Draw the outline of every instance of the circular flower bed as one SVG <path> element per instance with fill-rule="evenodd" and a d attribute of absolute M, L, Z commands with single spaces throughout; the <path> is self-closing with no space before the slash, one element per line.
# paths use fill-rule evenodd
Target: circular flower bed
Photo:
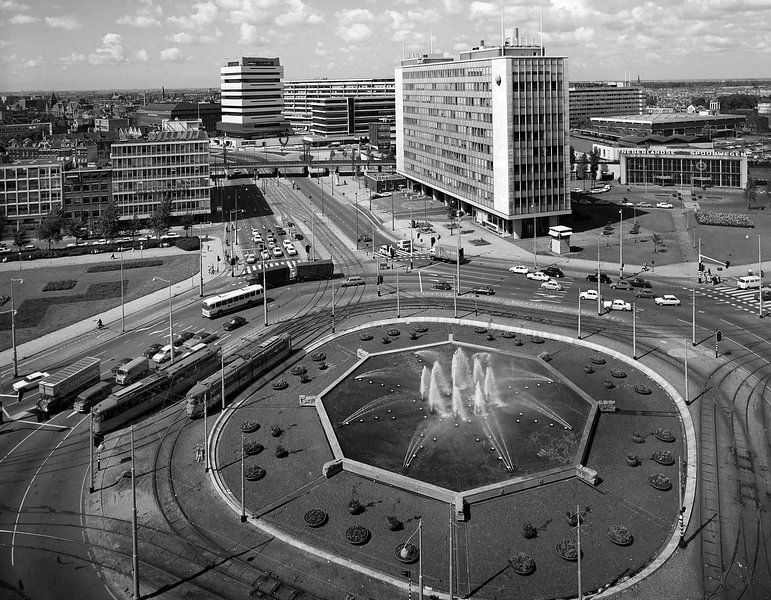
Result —
<path fill-rule="evenodd" d="M 373 339 L 373 336 L 367 333 L 362 333 L 359 335 L 359 339 L 363 341 L 368 341 Z"/>
<path fill-rule="evenodd" d="M 257 465 L 250 465 L 245 468 L 244 475 L 247 480 L 252 481 L 256 481 L 262 479 L 266 474 L 265 469 Z"/>
<path fill-rule="evenodd" d="M 399 544 L 395 549 L 396 558 L 401 562 L 407 564 L 414 563 L 419 558 L 419 551 L 418 547 L 411 543 L 407 543 L 405 544 Z"/>
<path fill-rule="evenodd" d="M 585 373 L 590 374 L 594 372 L 594 369 L 592 365 L 590 364 L 585 364 L 583 368 Z"/>
<path fill-rule="evenodd" d="M 658 428 L 654 433 L 657 439 L 664 442 L 670 443 L 675 441 L 675 436 L 670 430 L 666 429 Z"/>
<path fill-rule="evenodd" d="M 545 342 L 545 339 L 541 337 L 537 336 L 532 336 L 531 338 L 531 342 L 535 344 L 541 344 Z"/>
<path fill-rule="evenodd" d="M 633 536 L 626 527 L 617 525 L 610 525 L 607 530 L 607 535 L 612 543 L 622 546 L 629 546 L 633 541 Z"/>
<path fill-rule="evenodd" d="M 555 549 L 558 555 L 565 560 L 574 562 L 578 560 L 578 551 L 576 543 L 568 539 L 564 539 L 556 545 Z"/>
<path fill-rule="evenodd" d="M 391 341 L 388 336 L 384 336 L 383 338 L 382 336 L 382 343 L 385 344 L 389 344 Z"/>
<path fill-rule="evenodd" d="M 567 512 L 566 515 L 567 522 L 571 527 L 575 527 L 579 522 L 583 525 L 584 520 L 583 516 L 578 513 L 574 512 Z"/>
<path fill-rule="evenodd" d="M 483 327 L 477 327 L 474 329 L 475 333 L 482 334 L 483 334 L 487 333 L 487 329 Z"/>
<path fill-rule="evenodd" d="M 287 388 L 289 384 L 285 380 L 281 379 L 277 379 L 272 382 L 271 385 L 274 390 L 282 390 Z"/>
<path fill-rule="evenodd" d="M 517 333 L 509 331 L 505 331 L 501 334 L 502 336 L 503 337 L 508 339 L 515 338 Z"/>
<path fill-rule="evenodd" d="M 365 527 L 361 525 L 356 525 L 347 529 L 344 535 L 345 535 L 345 540 L 354 545 L 363 545 L 370 539 L 370 531 Z"/>
<path fill-rule="evenodd" d="M 297 376 L 305 374 L 307 371 L 306 367 L 300 364 L 296 364 L 298 365 L 293 366 L 290 371 L 292 374 Z"/>
<path fill-rule="evenodd" d="M 303 519 L 306 524 L 310 527 L 315 528 L 321 527 L 327 523 L 328 519 L 328 515 L 325 511 L 315 508 L 310 510 L 305 513 Z"/>
<path fill-rule="evenodd" d="M 620 378 L 625 378 L 626 376 L 626 372 L 620 369 L 611 369 L 610 372 L 613 377 Z"/>
<path fill-rule="evenodd" d="M 400 335 L 400 330 L 399 330 L 395 328 L 391 328 L 387 332 L 389 336 L 396 337 Z"/>
<path fill-rule="evenodd" d="M 320 364 L 319 362 L 318 368 L 321 370 L 325 370 L 329 367 L 328 366 L 326 362 L 321 362 Z"/>
<path fill-rule="evenodd" d="M 317 362 L 324 361 L 326 358 L 326 354 L 320 351 L 317 351 L 312 353 L 310 357 L 312 361 Z"/>
<path fill-rule="evenodd" d="M 535 571 L 536 565 L 534 560 L 530 554 L 519 552 L 508 558 L 508 563 L 515 572 L 516 573 L 522 575 L 530 575 Z"/>
<path fill-rule="evenodd" d="M 627 459 L 627 464 L 630 466 L 635 467 L 640 465 L 640 461 L 638 456 L 634 454 L 627 454 L 626 461 Z"/>
<path fill-rule="evenodd" d="M 424 333 L 428 331 L 428 327 L 424 325 L 418 325 L 413 329 L 417 332 L 420 333 Z"/>
<path fill-rule="evenodd" d="M 605 364 L 606 361 L 602 356 L 598 355 L 593 355 L 590 359 L 591 362 L 597 365 L 600 365 Z"/>
<path fill-rule="evenodd" d="M 264 445 L 254 441 L 244 442 L 243 448 L 245 454 L 250 456 L 255 455 L 261 453 L 264 449 Z"/>
<path fill-rule="evenodd" d="M 660 474 L 653 474 L 648 477 L 649 484 L 656 489 L 663 491 L 667 491 L 672 488 L 672 484 L 669 478 L 664 475 L 659 473 Z"/>
<path fill-rule="evenodd" d="M 638 432 L 633 432 L 632 437 L 633 444 L 634 443 L 641 444 L 645 442 L 645 439 L 643 435 Z"/>
<path fill-rule="evenodd" d="M 260 428 L 260 424 L 258 422 L 251 420 L 246 420 L 241 423 L 240 428 L 242 432 L 247 433 L 252 433 L 256 431 Z"/>
<path fill-rule="evenodd" d="M 674 464 L 674 459 L 670 451 L 655 450 L 652 454 L 652 459 L 658 463 L 665 466 L 669 466 Z"/>
<path fill-rule="evenodd" d="M 640 394 L 647 395 L 651 393 L 651 389 L 647 386 L 640 384 L 636 384 L 633 386 L 635 391 L 636 392 Z"/>

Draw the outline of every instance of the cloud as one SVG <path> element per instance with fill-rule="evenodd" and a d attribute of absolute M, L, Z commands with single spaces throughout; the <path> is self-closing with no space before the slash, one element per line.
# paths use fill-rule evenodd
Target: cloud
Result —
<path fill-rule="evenodd" d="M 25 24 L 36 23 L 40 21 L 40 19 L 29 15 L 21 14 L 17 14 L 10 18 L 8 22 L 11 24 Z"/>
<path fill-rule="evenodd" d="M 159 57 L 161 61 L 166 62 L 183 62 L 187 59 L 183 55 L 180 49 L 176 47 L 172 47 L 161 50 Z"/>
<path fill-rule="evenodd" d="M 218 29 L 211 34 L 195 34 L 188 31 L 180 32 L 166 36 L 166 39 L 176 44 L 195 44 L 193 43 L 203 44 L 214 43 L 222 39 L 223 35 L 221 30 Z"/>
<path fill-rule="evenodd" d="M 369 9 L 360 9 L 356 9 L 338 10 L 335 14 L 338 24 L 344 26 L 361 22 L 371 22 L 375 20 L 375 17 Z"/>
<path fill-rule="evenodd" d="M 43 65 L 45 61 L 42 57 L 35 57 L 37 58 L 28 59 L 22 63 L 22 66 L 26 68 L 35 68 L 39 67 Z"/>
<path fill-rule="evenodd" d="M 341 39 L 347 42 L 353 43 L 360 42 L 373 36 L 373 31 L 371 27 L 365 23 L 356 23 L 351 25 L 338 27 L 335 33 Z"/>
<path fill-rule="evenodd" d="M 135 52 L 135 58 L 137 62 L 147 62 L 149 61 L 149 57 L 148 52 L 144 49 L 140 49 Z"/>
<path fill-rule="evenodd" d="M 30 10 L 30 6 L 25 4 L 20 4 L 12 0 L 0 0 L 0 10 L 15 11 L 26 11 Z"/>
<path fill-rule="evenodd" d="M 0 40 L 0 48 L 3 48 L 7 47 L 11 45 L 11 42 L 6 40 Z"/>
<path fill-rule="evenodd" d="M 88 59 L 90 63 L 97 66 L 112 63 L 119 63 L 126 62 L 123 45 L 122 35 L 114 33 L 108 33 L 103 36 L 100 46 L 96 48 L 95 52 L 89 55 Z"/>
<path fill-rule="evenodd" d="M 295 25 L 303 23 L 310 24 L 318 24 L 323 22 L 323 17 L 316 13 L 311 12 L 302 0 L 287 0 L 287 5 L 282 12 L 277 15 L 275 19 L 276 24 L 280 26 Z"/>
<path fill-rule="evenodd" d="M 66 17 L 45 17 L 45 21 L 46 25 L 52 28 L 73 31 L 81 28 L 82 24 L 76 18 L 64 16 Z"/>
<path fill-rule="evenodd" d="M 77 53 L 73 51 L 70 55 L 61 57 L 60 58 L 61 63 L 70 64 L 79 63 L 85 61 L 86 59 L 85 55 Z"/>
<path fill-rule="evenodd" d="M 242 23 L 239 27 L 239 38 L 238 43 L 242 45 L 251 45 L 262 46 L 267 44 L 267 39 L 260 34 L 257 26 L 249 23 Z"/>
<path fill-rule="evenodd" d="M 218 6 L 212 2 L 196 2 L 189 14 L 177 17 L 173 16 L 167 18 L 167 21 L 172 25 L 184 30 L 201 30 L 212 24 L 216 21 L 218 14 Z"/>
<path fill-rule="evenodd" d="M 161 24 L 160 19 L 164 13 L 162 7 L 154 2 L 154 0 L 140 0 L 141 5 L 134 15 L 124 15 L 119 17 L 115 22 L 118 24 L 141 28 L 147 27 L 158 26 Z"/>

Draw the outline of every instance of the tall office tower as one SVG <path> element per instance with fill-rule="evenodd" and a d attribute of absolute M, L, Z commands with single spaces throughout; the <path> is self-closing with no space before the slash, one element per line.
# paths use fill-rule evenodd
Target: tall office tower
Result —
<path fill-rule="evenodd" d="M 482 46 L 460 54 L 458 60 L 431 55 L 405 60 L 395 70 L 397 151 L 397 171 L 437 199 L 455 202 L 478 223 L 501 235 L 521 237 L 557 224 L 559 216 L 570 213 L 569 173 L 568 104 L 565 58 L 545 56 L 541 47 L 518 45 L 499 47 Z"/>
<path fill-rule="evenodd" d="M 570 127 L 573 128 L 588 122 L 591 117 L 596 117 L 626 115 L 640 115 L 644 113 L 645 105 L 645 98 L 642 88 L 629 86 L 624 83 L 602 84 L 585 84 L 575 83 L 569 90 Z"/>
<path fill-rule="evenodd" d="M 220 69 L 222 120 L 217 123 L 217 128 L 227 135 L 239 138 L 250 139 L 285 136 L 292 133 L 289 125 L 282 113 L 283 107 L 283 71 L 278 58 L 243 57 L 239 60 L 230 61 Z"/>

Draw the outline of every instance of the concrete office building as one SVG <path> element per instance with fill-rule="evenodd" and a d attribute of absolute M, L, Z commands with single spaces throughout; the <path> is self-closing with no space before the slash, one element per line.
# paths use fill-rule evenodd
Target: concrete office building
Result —
<path fill-rule="evenodd" d="M 204 102 L 160 102 L 156 103 L 150 103 L 136 110 L 135 124 L 140 127 L 160 129 L 164 121 L 171 120 L 193 120 L 200 119 L 203 129 L 212 136 L 216 133 L 218 124 L 221 119 L 221 107 L 220 103 Z"/>
<path fill-rule="evenodd" d="M 741 152 L 717 152 L 709 150 L 689 149 L 684 148 L 658 151 L 630 148 L 619 149 L 620 181 L 621 185 L 642 184 L 665 186 L 692 187 L 719 187 L 743 189 L 747 186 L 748 172 L 748 156 Z"/>
<path fill-rule="evenodd" d="M 675 113 L 668 114 L 634 115 L 597 117 L 590 117 L 591 124 L 590 128 L 600 136 L 609 139 L 616 139 L 626 136 L 638 136 L 653 135 L 668 136 L 679 135 L 702 136 L 710 138 L 735 136 L 736 131 L 742 127 L 745 120 L 744 116 L 725 114 L 703 114 Z"/>
<path fill-rule="evenodd" d="M 93 231 L 101 213 L 111 200 L 112 170 L 108 167 L 82 166 L 63 171 L 63 202 L 66 219 L 82 220 L 89 231 Z"/>
<path fill-rule="evenodd" d="M 243 57 L 239 60 L 230 61 L 220 69 L 222 120 L 217 123 L 217 128 L 226 135 L 238 138 L 251 139 L 286 136 L 292 133 L 290 125 L 282 113 L 283 107 L 283 71 L 278 58 Z"/>
<path fill-rule="evenodd" d="M 565 58 L 545 56 L 541 47 L 520 45 L 499 47 L 481 47 L 460 54 L 458 60 L 429 55 L 404 61 L 395 71 L 396 91 L 397 172 L 410 180 L 412 185 L 441 200 L 454 202 L 477 223 L 501 235 L 532 236 L 534 221 L 539 234 L 558 223 L 560 215 L 570 214 L 568 116 L 568 93 Z"/>
<path fill-rule="evenodd" d="M 359 135 L 368 137 L 370 124 L 381 122 L 389 117 L 393 120 L 395 109 L 395 100 L 393 96 L 366 96 L 362 97 L 347 97 L 327 98 L 313 101 L 311 105 L 312 118 L 311 129 L 311 134 L 325 137 Z"/>
<path fill-rule="evenodd" d="M 63 203 L 62 176 L 63 165 L 60 161 L 45 159 L 26 159 L 5 162 L 7 158 L 0 162 L 0 205 L 8 219 L 9 230 L 15 230 L 19 225 L 31 227 L 35 225 L 52 210 L 62 207 Z"/>
<path fill-rule="evenodd" d="M 129 220 L 135 215 L 139 218 L 149 218 L 164 198 L 172 199 L 172 216 L 195 215 L 210 215 L 209 140 L 205 131 L 197 129 L 196 124 L 179 121 L 164 122 L 164 130 L 142 136 L 138 131 L 121 131 L 120 140 L 113 143 L 110 154 L 113 177 L 113 197 L 122 220 Z"/>
<path fill-rule="evenodd" d="M 569 88 L 569 103 L 570 127 L 574 128 L 596 116 L 640 115 L 645 113 L 645 97 L 642 89 L 638 87 L 632 87 L 624 83 L 600 85 L 596 84 L 582 85 L 577 84 Z"/>

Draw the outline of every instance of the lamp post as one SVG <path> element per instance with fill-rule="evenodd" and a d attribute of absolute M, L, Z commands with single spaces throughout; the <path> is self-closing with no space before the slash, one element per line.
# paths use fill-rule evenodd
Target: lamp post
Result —
<path fill-rule="evenodd" d="M 601 275 L 600 252 L 600 236 L 598 236 L 597 245 L 597 314 L 600 315 L 602 314 L 602 308 L 601 285 Z"/>
<path fill-rule="evenodd" d="M 580 341 L 581 337 L 581 290 L 579 287 L 578 302 L 578 330 L 577 337 Z"/>
<path fill-rule="evenodd" d="M 458 318 L 457 303 L 457 299 L 460 293 L 460 252 L 461 230 L 461 220 L 460 213 L 458 213 L 457 226 L 456 249 L 456 287 L 454 297 L 454 308 L 455 318 Z"/>
<path fill-rule="evenodd" d="M 264 256 L 261 252 L 262 267 L 263 279 L 263 296 L 264 318 L 264 324 L 267 328 L 268 324 L 268 317 L 267 294 L 267 285 L 266 278 L 265 261 Z"/>
<path fill-rule="evenodd" d="M 11 307 L 11 325 L 13 356 L 13 369 L 14 377 L 18 377 L 18 366 L 17 351 L 15 331 L 15 315 L 16 315 L 14 299 L 14 283 L 24 284 L 24 280 L 12 278 L 10 281 L 11 285 L 10 287 Z"/>
<path fill-rule="evenodd" d="M 392 222 L 392 231 L 395 231 L 395 225 L 394 204 L 393 195 L 393 191 L 392 189 L 390 193 L 391 199 Z"/>
<path fill-rule="evenodd" d="M 756 237 L 758 238 L 758 276 L 760 279 L 759 283 L 758 300 L 758 310 L 759 318 L 764 318 L 763 309 L 763 274 L 761 256 L 761 235 L 757 233 Z M 751 235 L 745 235 L 746 239 L 750 239 Z"/>
<path fill-rule="evenodd" d="M 203 224 L 199 223 L 199 270 L 200 274 L 199 297 L 203 297 L 204 293 L 204 287 L 203 264 L 203 246 L 202 225 Z"/>
<path fill-rule="evenodd" d="M 620 228 L 619 232 L 620 246 L 619 271 L 619 278 L 623 279 L 624 262 L 623 261 L 623 209 L 619 209 L 620 221 Z"/>
<path fill-rule="evenodd" d="M 243 524 L 247 520 L 245 510 L 245 490 L 244 453 L 245 435 L 242 431 L 241 440 L 240 467 L 241 471 L 241 509 L 240 520 Z"/>
<path fill-rule="evenodd" d="M 125 334 L 125 308 L 124 291 L 123 268 L 123 247 L 119 247 L 120 267 L 120 279 L 121 301 L 121 332 Z"/>
<path fill-rule="evenodd" d="M 169 340 L 171 360 L 171 364 L 174 364 L 174 349 L 173 328 L 172 321 L 173 317 L 172 306 L 172 294 L 171 281 L 157 276 L 153 276 L 153 281 L 159 280 L 164 282 L 168 284 L 169 294 Z"/>
<path fill-rule="evenodd" d="M 692 345 L 696 347 L 695 328 L 696 305 L 695 302 L 695 288 L 692 288 Z"/>
<path fill-rule="evenodd" d="M 359 250 L 359 238 L 358 215 L 358 191 L 355 195 L 355 200 L 353 208 L 355 213 L 356 233 L 356 249 Z"/>
<path fill-rule="evenodd" d="M 534 266 L 534 270 L 538 271 L 537 270 L 537 218 L 535 212 L 535 205 L 531 205 L 534 211 L 533 218 L 533 244 Z"/>

